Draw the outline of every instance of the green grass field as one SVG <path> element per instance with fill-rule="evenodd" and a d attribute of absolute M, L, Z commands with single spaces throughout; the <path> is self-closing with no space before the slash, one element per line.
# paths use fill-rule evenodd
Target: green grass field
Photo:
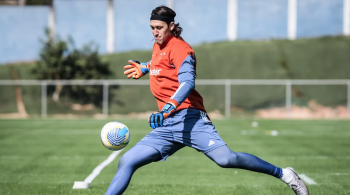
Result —
<path fill-rule="evenodd" d="M 107 158 L 111 152 L 104 148 L 100 142 L 99 134 L 102 126 L 109 121 L 103 120 L 82 119 L 78 120 L 31 119 L 29 120 L 0 120 L 0 194 L 104 194 L 116 172 L 119 159 L 123 153 L 129 149 L 151 130 L 148 126 L 146 120 L 125 119 L 120 121 L 126 124 L 131 131 L 131 142 L 122 153 L 95 178 L 89 190 L 72 190 L 74 181 L 82 181 L 91 173 L 93 169 Z M 291 166 L 315 181 L 318 185 L 309 185 L 311 195 L 350 194 L 350 121 L 322 120 L 258 120 L 259 126 L 254 129 L 251 125 L 252 120 L 248 119 L 235 120 L 215 120 L 214 123 L 220 135 L 233 151 L 251 153 L 278 166 L 284 167 Z M 245 195 L 251 194 L 272 195 L 292 195 L 293 193 L 287 186 L 275 178 L 265 175 L 237 169 L 223 169 L 219 167 L 204 155 L 191 148 L 184 148 L 163 162 L 156 162 L 141 168 L 135 173 L 125 194 L 134 195 L 148 194 L 159 195 L 169 194 L 174 195 L 230 194 Z M 278 136 L 271 136 L 271 130 L 278 130 Z"/>

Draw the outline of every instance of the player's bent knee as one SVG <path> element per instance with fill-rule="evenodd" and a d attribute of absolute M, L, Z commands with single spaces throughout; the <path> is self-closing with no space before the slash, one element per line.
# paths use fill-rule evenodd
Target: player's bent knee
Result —
<path fill-rule="evenodd" d="M 130 167 L 134 167 L 136 163 L 135 159 L 134 161 L 133 158 L 129 155 L 127 154 L 129 153 L 127 153 L 123 155 L 120 160 L 118 165 L 118 169 Z"/>
<path fill-rule="evenodd" d="M 236 152 L 231 152 L 231 153 L 224 156 L 220 156 L 219 158 L 214 159 L 217 165 L 223 168 L 239 168 L 239 157 Z"/>
<path fill-rule="evenodd" d="M 125 167 L 126 163 L 125 165 L 125 159 L 124 154 L 119 161 L 118 165 L 118 169 Z"/>
<path fill-rule="evenodd" d="M 222 168 L 229 168 L 230 166 L 230 159 L 226 157 L 221 157 L 223 158 L 216 159 L 214 160 L 216 164 Z"/>

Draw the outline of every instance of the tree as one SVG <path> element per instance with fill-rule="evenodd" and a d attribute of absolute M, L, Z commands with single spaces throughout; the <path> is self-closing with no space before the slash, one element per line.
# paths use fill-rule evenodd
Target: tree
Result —
<path fill-rule="evenodd" d="M 53 39 L 50 35 L 49 30 L 46 30 L 46 36 L 47 40 L 42 41 L 43 45 L 40 54 L 40 59 L 33 71 L 37 79 L 59 80 L 82 79 L 80 80 L 95 79 L 105 79 L 113 75 L 108 62 L 103 62 L 98 54 L 97 47 L 94 47 L 93 44 L 86 45 L 81 49 L 75 48 L 73 41 L 69 38 L 65 41 L 59 38 Z M 84 104 L 92 104 L 99 107 L 102 107 L 102 94 L 103 86 L 73 86 L 75 85 L 63 86 L 58 84 L 58 85 L 49 88 L 49 93 L 53 95 L 52 97 L 55 102 L 60 103 L 60 97 L 65 96 L 75 103 Z"/>

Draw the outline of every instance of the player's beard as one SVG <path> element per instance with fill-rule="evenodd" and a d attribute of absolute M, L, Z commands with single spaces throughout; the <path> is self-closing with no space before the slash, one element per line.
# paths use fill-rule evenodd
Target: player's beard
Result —
<path fill-rule="evenodd" d="M 156 36 L 158 37 L 154 37 L 155 41 L 158 45 L 160 45 L 164 43 L 164 39 L 160 38 L 162 37 Z"/>
<path fill-rule="evenodd" d="M 156 40 L 158 39 L 155 40 L 158 45 L 164 44 L 162 43 L 165 41 L 161 40 Z"/>
<path fill-rule="evenodd" d="M 158 37 L 160 36 L 154 37 L 154 38 L 157 44 L 159 45 L 163 45 L 167 40 L 168 39 L 170 38 L 171 34 L 172 33 L 168 34 L 165 36 Z"/>

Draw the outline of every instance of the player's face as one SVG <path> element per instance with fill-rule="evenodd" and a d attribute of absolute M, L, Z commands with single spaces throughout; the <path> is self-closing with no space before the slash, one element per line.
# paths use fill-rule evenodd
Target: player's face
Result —
<path fill-rule="evenodd" d="M 150 26 L 152 30 L 152 33 L 154 37 L 156 43 L 160 45 L 164 43 L 171 35 L 171 32 L 174 28 L 174 22 L 171 22 L 169 25 L 165 22 L 157 20 L 151 20 L 150 22 Z"/>

